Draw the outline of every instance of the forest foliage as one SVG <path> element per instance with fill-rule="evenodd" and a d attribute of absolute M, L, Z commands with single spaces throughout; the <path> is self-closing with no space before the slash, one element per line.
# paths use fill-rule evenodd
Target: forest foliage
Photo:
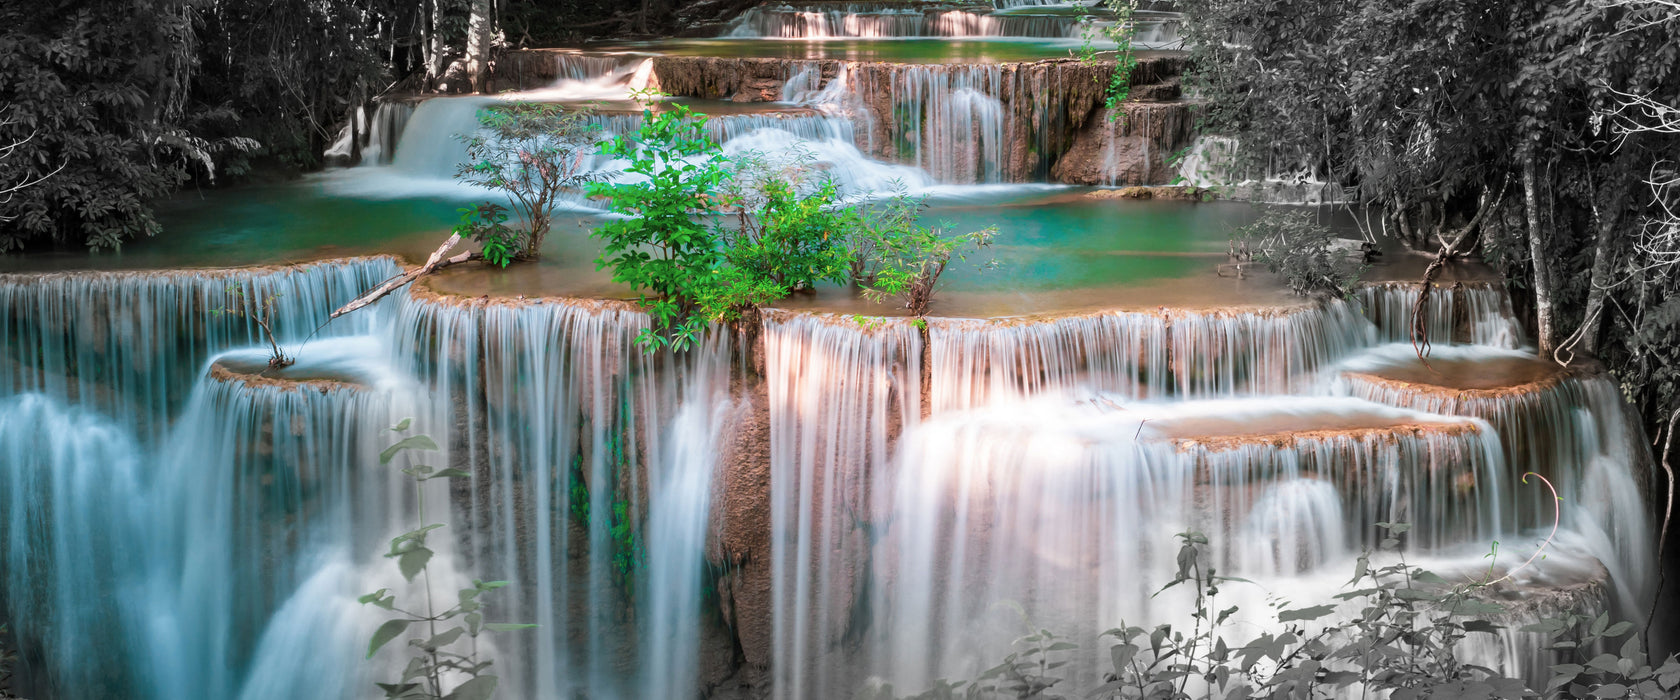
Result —
<path fill-rule="evenodd" d="M 864 296 L 878 303 L 897 296 L 911 315 L 924 316 L 948 264 L 990 244 L 995 228 L 959 234 L 921 223 L 922 202 L 902 192 L 884 202 L 849 202 L 842 197 L 838 184 L 800 151 L 778 155 L 750 152 L 726 156 L 706 130 L 707 117 L 678 103 L 658 112 L 646 108 L 639 130 L 607 140 L 601 153 L 627 163 L 619 177 L 587 184 L 588 195 L 605 200 L 611 212 L 623 216 L 600 225 L 592 234 L 604 242 L 596 267 L 611 270 L 612 280 L 630 286 L 654 322 L 637 340 L 646 349 L 686 349 L 696 343 L 710 323 L 738 321 L 745 312 L 827 282 L 852 284 Z"/>
<path fill-rule="evenodd" d="M 1680 131 L 1680 7 L 1670 0 L 1571 0 L 1553 3 L 1453 0 L 1324 2 L 1231 0 L 1183 0 L 1186 32 L 1197 70 L 1189 86 L 1204 102 L 1202 129 L 1235 138 L 1235 168 L 1242 177 L 1310 177 L 1347 186 L 1349 206 L 1370 229 L 1402 239 L 1414 248 L 1443 258 L 1484 259 L 1504 274 L 1544 353 L 1565 362 L 1591 354 L 1605 361 L 1653 427 L 1680 408 L 1680 239 L 1674 232 L 1680 192 L 1676 185 Z"/>
<path fill-rule="evenodd" d="M 365 124 L 353 117 L 379 95 L 395 89 L 461 92 L 474 88 L 469 48 L 487 52 L 499 19 L 500 32 L 522 42 L 594 29 L 618 30 L 642 15 L 653 29 L 669 23 L 673 1 L 651 0 L 627 15 L 621 2 L 493 3 L 482 0 L 45 0 L 0 4 L 0 148 L 0 253 L 30 247 L 111 248 L 158 231 L 151 205 L 190 184 L 219 185 L 243 178 L 283 176 L 323 166 L 323 155 L 348 126 L 351 139 L 365 138 Z"/>

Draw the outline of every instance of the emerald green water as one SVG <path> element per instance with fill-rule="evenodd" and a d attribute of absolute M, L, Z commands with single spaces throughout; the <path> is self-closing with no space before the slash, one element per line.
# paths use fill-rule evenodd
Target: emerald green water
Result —
<path fill-rule="evenodd" d="M 995 226 L 1000 230 L 991 248 L 952 264 L 943 279 L 947 313 L 1024 313 L 1101 304 L 1195 303 L 1197 290 L 1212 279 L 1220 290 L 1229 286 L 1213 273 L 1223 258 L 1228 232 L 1257 215 L 1254 206 L 1227 203 L 1195 204 L 1090 198 L 1086 189 L 996 186 L 941 188 L 925 218 L 960 232 Z M 351 170 L 285 184 L 192 194 L 164 203 L 158 211 L 164 232 L 157 237 L 131 242 L 119 251 L 0 256 L 0 271 L 107 270 L 270 265 L 358 255 L 395 254 L 413 263 L 421 260 L 446 238 L 460 208 L 477 201 L 470 190 L 448 190 L 386 199 L 335 194 L 334 179 L 357 175 Z M 539 263 L 498 270 L 475 264 L 445 272 L 434 283 L 442 291 L 474 295 L 563 295 L 627 297 L 631 294 L 593 266 L 600 247 L 587 233 L 602 220 L 596 212 L 566 212 L 558 216 Z M 877 313 L 890 310 L 853 299 L 850 291 L 837 288 L 790 303 Z"/>

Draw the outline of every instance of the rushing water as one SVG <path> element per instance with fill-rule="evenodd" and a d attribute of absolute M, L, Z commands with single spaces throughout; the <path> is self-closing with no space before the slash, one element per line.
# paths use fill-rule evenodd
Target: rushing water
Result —
<path fill-rule="evenodd" d="M 1343 301 L 1284 310 L 1108 313 L 1043 321 L 903 321 L 773 312 L 762 323 L 762 388 L 739 373 L 732 337 L 720 333 L 683 360 L 642 355 L 633 340 L 647 319 L 615 302 L 503 303 L 394 298 L 343 336 L 296 347 L 304 362 L 271 379 L 240 379 L 265 370 L 258 348 L 210 356 L 203 343 L 129 360 L 182 398 L 162 403 L 151 386 L 58 363 L 97 344 L 41 345 L 42 319 L 14 315 L 49 298 L 65 317 L 112 317 L 114 307 L 81 290 L 109 275 L 43 277 L 31 297 L 12 296 L 14 338 L 7 356 L 21 378 L 71 372 L 77 384 L 15 381 L 0 404 L 0 490 L 10 502 L 3 528 L 8 619 L 32 653 L 24 682 L 51 697 L 335 697 L 391 671 L 387 664 L 362 665 L 355 651 L 378 619 L 350 598 L 393 583 L 378 542 L 405 527 L 415 501 L 376 455 L 400 416 L 444 440 L 440 459 L 473 475 L 429 497 L 429 510 L 453 513 L 437 577 L 511 579 L 500 615 L 541 627 L 492 641 L 512 695 L 670 696 L 725 680 L 731 633 L 747 658 L 768 654 L 772 690 L 782 696 L 851 692 L 868 677 L 902 688 L 973 674 L 1004 652 L 1023 620 L 1076 636 L 1124 622 L 1172 621 L 1177 598 L 1149 596 L 1171 573 L 1171 533 L 1193 528 L 1211 534 L 1214 561 L 1266 588 L 1298 580 L 1311 591 L 1376 538 L 1372 522 L 1413 521 L 1412 553 L 1458 567 L 1489 542 L 1519 540 L 1551 520 L 1550 497 L 1518 477 L 1538 470 L 1560 489 L 1564 537 L 1531 584 L 1607 577 L 1606 607 L 1644 600 L 1649 551 L 1617 397 L 1602 378 L 1559 376 L 1520 351 L 1441 342 L 1432 381 L 1355 306 Z M 717 559 L 715 529 L 747 512 L 715 509 L 718 492 L 764 487 L 739 480 L 743 461 L 765 460 L 767 518 L 757 546 Z M 293 279 L 295 298 L 326 295 L 286 317 L 301 330 L 331 307 L 332 274 Z M 1544 659 L 1532 640 L 1516 634 L 1478 652 L 1520 671 Z M 741 456 L 737 425 L 762 410 L 768 429 L 763 457 Z M 707 594 L 735 566 L 763 566 L 766 599 L 744 584 Z M 192 329 L 210 310 L 198 304 L 157 309 L 158 321 Z M 1364 294 L 1373 305 L 1404 303 L 1409 290 L 1377 285 Z M 196 276 L 132 276 L 177 291 L 206 283 Z M 740 631 L 718 626 L 712 607 L 727 602 Z M 765 638 L 748 636 L 752 609 L 767 611 Z M 160 413 L 145 421 L 112 421 L 133 406 Z M 1101 664 L 1087 659 L 1068 672 L 1087 681 Z M 1236 595 L 1263 611 L 1261 593 Z"/>
<path fill-rule="evenodd" d="M 888 685 L 905 694 L 993 667 L 1024 632 L 1046 628 L 1081 645 L 1064 672 L 1070 692 L 1100 685 L 1103 628 L 1185 622 L 1190 603 L 1182 589 L 1155 594 L 1176 573 L 1176 532 L 1206 532 L 1210 563 L 1254 583 L 1223 587 L 1242 631 L 1276 629 L 1272 600 L 1331 601 L 1386 520 L 1412 523 L 1405 556 L 1446 576 L 1515 568 L 1554 521 L 1561 532 L 1546 553 L 1498 592 L 1525 605 L 1502 633 L 1467 640 L 1464 657 L 1517 675 L 1540 676 L 1551 654 L 1522 623 L 1572 605 L 1635 619 L 1650 600 L 1651 538 L 1639 485 L 1638 439 L 1609 380 L 1534 358 L 1502 287 L 1471 281 L 1433 289 L 1423 330 L 1434 351 L 1425 362 L 1411 343 L 1415 285 L 1369 283 L 1348 299 L 1304 302 L 1262 283 L 1215 277 L 1229 227 L 1253 218 L 1251 208 L 1095 199 L 1044 183 L 1082 133 L 1064 99 L 1093 83 L 1074 61 L 1027 68 L 1001 62 L 1065 55 L 1081 7 L 1039 0 L 998 0 L 996 11 L 875 5 L 763 6 L 741 16 L 723 38 L 653 42 L 626 52 L 555 52 L 552 84 L 507 95 L 388 102 L 358 116 L 363 165 L 212 207 L 183 203 L 151 257 L 29 258 L 7 268 L 265 263 L 390 249 L 423 256 L 472 193 L 451 181 L 481 109 L 509 100 L 599 104 L 588 120 L 605 136 L 631 133 L 645 118 L 629 93 L 658 82 L 657 53 L 787 57 L 761 78 L 774 103 L 688 99 L 728 155 L 805 153 L 853 196 L 908 190 L 934 196 L 931 216 L 971 230 L 998 224 L 998 272 L 951 268 L 934 319 L 884 318 L 845 290 L 822 289 L 733 329 L 716 328 L 685 355 L 645 354 L 635 342 L 651 321 L 592 267 L 594 202 L 572 201 L 585 223 L 559 223 L 540 264 L 491 275 L 440 275 L 433 291 L 405 293 L 327 325 L 330 311 L 400 271 L 388 256 L 261 268 L 0 274 L 0 617 L 14 632 L 22 688 L 36 698 L 218 699 L 361 698 L 404 668 L 402 643 L 362 659 L 382 612 L 355 597 L 387 587 L 406 600 L 499 579 L 487 618 L 538 626 L 483 639 L 505 698 L 842 697 Z M 1163 100 L 1087 144 L 1107 164 L 1127 149 L 1162 149 L 1189 128 L 1176 103 Z M 448 525 L 429 540 L 438 552 L 423 583 L 405 583 L 382 552 L 421 512 Z M 379 463 L 402 419 L 440 450 Z M 417 495 L 400 471 L 421 461 L 466 472 Z M 258 320 L 267 307 L 278 339 L 299 364 L 269 370 Z M 1217 140 L 1203 140 L 1188 173 L 1218 168 Z M 1523 477 L 1543 475 L 1562 499 Z M 1113 162 L 1098 180 L 1122 180 Z"/>

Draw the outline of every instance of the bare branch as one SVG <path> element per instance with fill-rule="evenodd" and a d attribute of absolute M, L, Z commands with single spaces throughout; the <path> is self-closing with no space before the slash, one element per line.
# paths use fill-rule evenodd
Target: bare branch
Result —
<path fill-rule="evenodd" d="M 329 315 L 329 321 L 367 306 L 421 277 L 447 266 L 465 262 L 481 256 L 477 253 L 465 252 L 449 257 L 443 257 L 462 240 L 461 235 L 457 233 L 451 235 L 428 259 L 426 263 L 420 267 L 393 278 L 346 304 Z"/>

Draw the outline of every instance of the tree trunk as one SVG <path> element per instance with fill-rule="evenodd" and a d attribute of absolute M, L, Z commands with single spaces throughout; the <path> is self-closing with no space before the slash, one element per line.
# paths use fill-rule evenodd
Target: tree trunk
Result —
<path fill-rule="evenodd" d="M 1633 178 L 1627 175 L 1635 170 L 1636 152 L 1631 139 L 1624 143 L 1611 169 L 1609 180 L 1605 184 L 1605 196 L 1597 206 L 1598 226 L 1596 245 L 1583 327 L 1577 332 L 1581 347 L 1587 354 L 1597 356 L 1603 322 L 1603 313 L 1608 295 L 1612 265 L 1615 255 L 1616 233 L 1633 187 Z"/>
<path fill-rule="evenodd" d="M 431 0 L 431 26 L 427 68 L 428 86 L 435 88 L 437 80 L 442 77 L 445 67 L 446 44 L 442 29 L 444 20 L 444 0 Z"/>
<path fill-rule="evenodd" d="M 1618 205 L 1601 213 L 1602 219 L 1599 224 L 1586 306 L 1581 329 L 1577 331 L 1581 348 L 1587 354 L 1596 356 L 1601 332 L 1603 311 L 1607 297 L 1611 264 L 1614 257 L 1614 231 L 1620 219 L 1620 205 L 1618 199 Z"/>
<path fill-rule="evenodd" d="M 1539 353 L 1542 357 L 1551 358 L 1554 346 L 1553 321 L 1553 294 L 1541 222 L 1538 187 L 1534 155 L 1531 149 L 1522 157 L 1522 174 L 1525 197 L 1525 211 L 1533 270 L 1535 301 L 1537 324 L 1537 342 Z"/>
<path fill-rule="evenodd" d="M 491 47 L 495 22 L 494 13 L 494 4 L 492 0 L 472 0 L 467 47 L 467 64 L 468 74 L 474 91 L 482 94 L 488 92 Z"/>

